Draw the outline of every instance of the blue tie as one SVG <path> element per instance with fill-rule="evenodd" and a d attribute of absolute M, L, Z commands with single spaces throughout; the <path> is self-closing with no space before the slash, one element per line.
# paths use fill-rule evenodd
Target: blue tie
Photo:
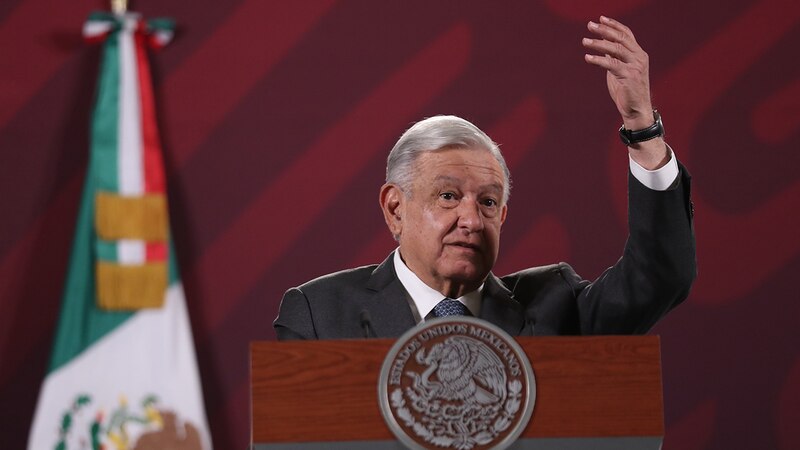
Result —
<path fill-rule="evenodd" d="M 456 316 L 460 315 L 465 316 L 470 316 L 472 315 L 468 308 L 463 304 L 455 300 L 449 298 L 445 298 L 436 305 L 432 311 L 435 317 L 441 317 Z"/>

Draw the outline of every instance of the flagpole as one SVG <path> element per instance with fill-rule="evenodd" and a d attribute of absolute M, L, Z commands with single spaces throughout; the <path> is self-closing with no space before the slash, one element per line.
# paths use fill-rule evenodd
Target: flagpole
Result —
<path fill-rule="evenodd" d="M 111 0 L 111 6 L 112 12 L 116 15 L 122 15 L 127 12 L 127 8 L 128 0 Z"/>

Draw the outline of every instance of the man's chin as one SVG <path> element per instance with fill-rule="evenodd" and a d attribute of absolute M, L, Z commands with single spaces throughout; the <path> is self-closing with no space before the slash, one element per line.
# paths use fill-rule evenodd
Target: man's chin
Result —
<path fill-rule="evenodd" d="M 475 285 L 475 289 L 484 281 L 490 270 L 480 268 L 475 266 L 469 266 L 467 267 L 460 267 L 454 268 L 447 273 L 449 279 L 459 284 L 468 285 Z"/>

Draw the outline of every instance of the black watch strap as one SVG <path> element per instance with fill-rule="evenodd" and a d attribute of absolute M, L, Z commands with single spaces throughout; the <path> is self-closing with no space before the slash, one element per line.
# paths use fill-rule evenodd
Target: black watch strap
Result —
<path fill-rule="evenodd" d="M 665 132 L 661 118 L 661 117 L 657 110 L 653 110 L 653 114 L 655 123 L 647 128 L 639 130 L 628 130 L 622 125 L 619 130 L 619 134 L 622 141 L 626 146 L 664 136 Z"/>

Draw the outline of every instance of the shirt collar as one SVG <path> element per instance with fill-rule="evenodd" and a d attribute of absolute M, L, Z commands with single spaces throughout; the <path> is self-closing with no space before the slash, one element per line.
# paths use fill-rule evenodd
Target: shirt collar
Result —
<path fill-rule="evenodd" d="M 418 320 L 423 320 L 434 307 L 438 303 L 445 298 L 442 294 L 426 284 L 413 272 L 409 269 L 402 259 L 398 247 L 393 254 L 395 270 L 399 280 L 410 296 L 419 315 Z M 462 303 L 469 309 L 473 316 L 477 317 L 480 310 L 482 292 L 485 282 L 474 291 L 468 293 L 461 297 L 454 299 Z"/>

